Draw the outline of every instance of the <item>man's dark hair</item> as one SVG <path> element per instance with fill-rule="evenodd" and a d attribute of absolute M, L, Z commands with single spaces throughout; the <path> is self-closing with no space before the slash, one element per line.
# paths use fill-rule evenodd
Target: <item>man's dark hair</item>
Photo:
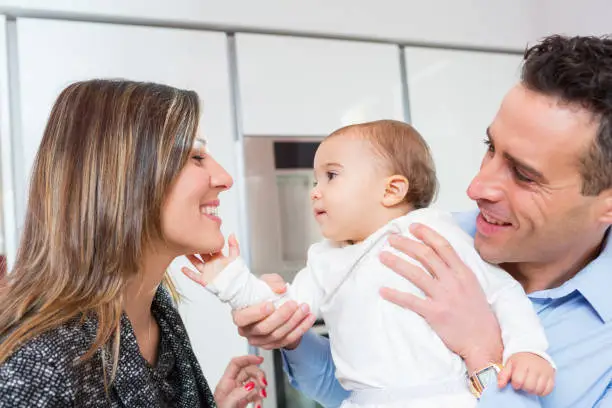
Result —
<path fill-rule="evenodd" d="M 600 123 L 594 142 L 580 159 L 581 173 L 583 179 L 582 194 L 593 196 L 612 186 L 612 39 L 608 37 L 581 36 L 571 37 L 551 35 L 525 51 L 521 78 L 524 85 L 534 91 L 557 98 L 562 102 L 581 107 L 591 112 Z"/>

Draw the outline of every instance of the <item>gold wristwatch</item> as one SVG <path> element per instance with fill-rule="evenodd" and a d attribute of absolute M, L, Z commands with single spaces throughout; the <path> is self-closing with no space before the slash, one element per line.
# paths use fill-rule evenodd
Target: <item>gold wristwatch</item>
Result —
<path fill-rule="evenodd" d="M 481 399 L 480 398 L 483 392 L 487 386 L 497 384 L 498 376 L 503 367 L 499 364 L 491 363 L 482 369 L 478 370 L 468 377 L 468 382 L 470 390 L 477 399 Z"/>

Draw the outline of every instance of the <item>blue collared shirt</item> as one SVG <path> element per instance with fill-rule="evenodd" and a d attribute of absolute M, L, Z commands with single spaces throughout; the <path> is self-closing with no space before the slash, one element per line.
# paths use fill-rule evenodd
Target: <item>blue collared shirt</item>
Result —
<path fill-rule="evenodd" d="M 529 296 L 546 332 L 550 346 L 548 351 L 557 365 L 556 384 L 554 391 L 546 397 L 538 397 L 515 391 L 509 386 L 501 390 L 496 387 L 488 387 L 478 404 L 478 408 L 612 408 L 612 241 L 608 233 L 601 254 L 574 277 L 557 288 L 533 292 Z M 341 387 L 335 377 L 335 370 L 328 340 L 308 331 L 296 349 L 291 351 L 283 350 L 284 368 L 293 386 L 327 407 L 337 407 L 350 393 Z M 475 232 L 475 220 L 477 212 L 455 214 L 456 220 L 464 230 L 473 236 Z"/>

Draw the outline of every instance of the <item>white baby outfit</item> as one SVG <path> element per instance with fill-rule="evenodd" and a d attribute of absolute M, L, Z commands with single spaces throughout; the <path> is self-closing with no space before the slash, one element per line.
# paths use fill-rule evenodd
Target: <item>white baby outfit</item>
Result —
<path fill-rule="evenodd" d="M 242 259 L 235 260 L 208 285 L 207 289 L 236 309 L 268 300 L 275 300 L 279 304 L 289 299 L 309 304 L 312 312 L 323 318 L 329 331 L 332 354 L 338 380 L 345 389 L 352 391 L 352 396 L 343 403 L 342 407 L 468 408 L 476 406 L 476 400 L 468 389 L 465 364 L 459 356 L 450 351 L 422 317 L 385 300 L 379 294 L 379 288 L 388 287 L 423 296 L 422 292 L 411 283 L 382 264 L 378 258 L 382 250 L 388 250 L 415 264 L 421 265 L 390 247 L 386 239 L 390 233 L 397 233 L 414 238 L 409 231 L 409 225 L 416 222 L 429 226 L 446 238 L 464 262 L 475 274 L 500 324 L 504 346 L 504 361 L 511 355 L 518 352 L 533 352 L 552 362 L 546 352 L 548 345 L 543 329 L 530 301 L 517 281 L 501 269 L 483 261 L 474 248 L 473 239 L 456 224 L 449 213 L 433 209 L 419 209 L 390 222 L 359 244 L 341 246 L 326 239 L 313 245 L 308 250 L 307 266 L 297 274 L 284 296 L 275 295 L 266 284 L 250 273 Z"/>

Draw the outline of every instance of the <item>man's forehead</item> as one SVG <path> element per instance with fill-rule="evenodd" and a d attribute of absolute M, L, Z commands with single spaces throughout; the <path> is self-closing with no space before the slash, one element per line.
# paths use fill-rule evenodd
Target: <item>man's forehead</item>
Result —
<path fill-rule="evenodd" d="M 557 98 L 548 96 L 522 87 L 515 87 L 506 96 L 490 128 L 492 136 L 500 143 L 517 144 L 525 144 L 526 149 L 525 154 L 529 153 L 529 146 L 533 152 L 547 152 L 553 154 L 561 154 L 575 157 L 583 154 L 593 141 L 599 127 L 599 123 L 590 112 L 582 108 L 562 103 Z"/>

